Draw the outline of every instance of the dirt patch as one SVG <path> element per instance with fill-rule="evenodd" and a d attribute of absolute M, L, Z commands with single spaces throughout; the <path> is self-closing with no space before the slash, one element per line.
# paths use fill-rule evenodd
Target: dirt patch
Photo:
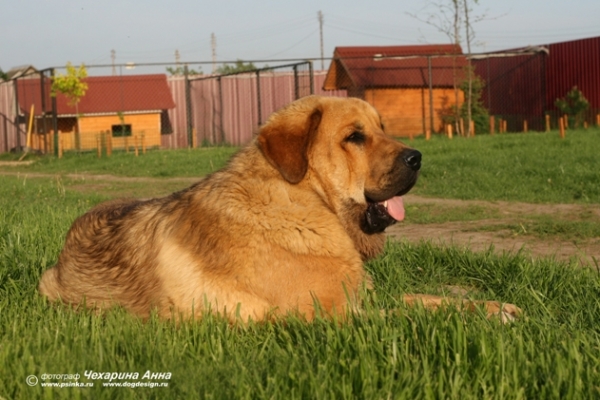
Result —
<path fill-rule="evenodd" d="M 31 165 L 34 161 L 30 160 L 28 161 L 0 161 L 0 166 L 4 166 L 15 167 Z"/>
<path fill-rule="evenodd" d="M 551 215 L 557 219 L 568 219 L 573 216 L 591 212 L 596 216 L 600 216 L 600 205 L 554 204 L 537 204 L 510 202 L 501 202 L 473 201 L 449 199 L 433 199 L 410 195 L 406 195 L 405 204 L 435 204 L 455 207 L 476 205 L 490 209 L 490 213 L 499 217 L 475 221 L 465 221 L 430 224 L 422 224 L 400 223 L 388 228 L 387 233 L 391 236 L 411 242 L 427 240 L 442 246 L 454 245 L 467 247 L 475 251 L 484 251 L 493 246 L 496 251 L 514 253 L 520 251 L 524 251 L 534 257 L 553 257 L 558 260 L 565 261 L 575 260 L 583 265 L 595 265 L 594 258 L 600 262 L 600 238 L 595 238 L 574 241 L 555 238 L 543 239 L 527 235 L 516 235 L 511 231 L 504 229 L 482 231 L 480 228 L 496 225 L 500 226 L 517 221 L 519 216 L 544 215 Z"/>

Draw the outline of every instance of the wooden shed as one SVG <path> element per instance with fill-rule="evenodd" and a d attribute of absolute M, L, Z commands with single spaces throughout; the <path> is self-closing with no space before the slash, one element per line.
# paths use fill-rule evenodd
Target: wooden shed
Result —
<path fill-rule="evenodd" d="M 461 105 L 464 98 L 462 91 L 458 90 L 458 100 L 454 88 L 454 82 L 459 85 L 463 79 L 466 60 L 459 45 L 421 45 L 411 46 L 336 47 L 333 60 L 329 68 L 323 90 L 347 90 L 348 96 L 361 98 L 373 105 L 381 115 L 387 133 L 396 136 L 406 136 L 422 134 L 429 129 L 433 132 L 443 131 L 442 117 L 451 114 L 452 107 L 456 104 Z"/>
<path fill-rule="evenodd" d="M 76 108 L 68 104 L 67 98 L 59 93 L 56 98 L 56 110 L 61 143 L 64 150 L 75 149 L 88 150 L 96 148 L 98 138 L 106 139 L 110 134 L 113 149 L 133 145 L 134 138 L 140 141 L 143 136 L 145 147 L 159 147 L 161 143 L 161 133 L 169 133 L 164 128 L 169 126 L 167 111 L 175 107 L 165 74 L 150 74 L 148 75 L 118 76 L 101 76 L 89 77 L 84 80 L 88 86 L 87 92 L 81 99 Z M 51 111 L 50 83 L 48 79 L 43 83 L 39 80 L 28 80 L 18 81 L 18 98 L 21 115 L 28 114 L 33 104 L 36 119 L 36 129 L 37 133 L 48 132 L 52 125 L 49 115 Z M 42 113 L 42 106 L 46 112 Z M 42 96 L 45 100 L 42 105 Z M 46 114 L 46 120 L 42 117 Z"/>

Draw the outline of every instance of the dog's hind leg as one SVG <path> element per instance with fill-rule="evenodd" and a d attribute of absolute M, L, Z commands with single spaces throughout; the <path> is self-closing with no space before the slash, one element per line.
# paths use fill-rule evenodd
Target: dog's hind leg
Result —
<path fill-rule="evenodd" d="M 423 294 L 405 294 L 403 300 L 407 305 L 412 306 L 419 304 L 428 309 L 437 309 L 449 306 L 453 306 L 466 309 L 468 311 L 475 311 L 476 307 L 479 306 L 484 308 L 488 319 L 499 318 L 504 323 L 513 321 L 522 315 L 522 310 L 518 307 L 512 304 L 495 301 L 477 301 L 460 298 L 445 297 Z"/>

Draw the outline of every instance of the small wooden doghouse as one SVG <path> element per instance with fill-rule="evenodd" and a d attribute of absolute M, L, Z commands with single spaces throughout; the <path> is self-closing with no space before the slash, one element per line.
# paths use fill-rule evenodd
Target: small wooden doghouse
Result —
<path fill-rule="evenodd" d="M 56 97 L 56 108 L 60 143 L 64 150 L 76 149 L 83 150 L 95 149 L 99 138 L 105 141 L 110 134 L 112 148 L 121 148 L 135 145 L 134 141 L 143 138 L 145 147 L 159 147 L 161 143 L 161 134 L 168 133 L 164 128 L 170 126 L 167 111 L 175 107 L 165 74 L 151 74 L 149 75 L 117 76 L 96 76 L 85 78 L 88 88 L 76 107 L 69 104 L 66 97 L 59 92 Z M 46 79 L 42 96 L 42 83 L 38 80 L 26 80 L 18 82 L 18 97 L 21 115 L 28 114 L 33 104 L 36 121 L 36 133 L 46 133 L 52 130 L 51 112 L 50 81 Z M 46 98 L 43 105 L 41 97 Z"/>
<path fill-rule="evenodd" d="M 455 92 L 454 85 L 459 86 L 464 77 L 466 60 L 459 45 L 421 45 L 411 46 L 336 47 L 333 60 L 330 66 L 323 86 L 323 90 L 346 90 L 348 96 L 361 98 L 375 107 L 380 114 L 387 133 L 396 136 L 409 136 L 425 133 L 427 129 L 438 133 L 443 130 L 443 117 L 452 113 L 453 106 L 462 104 L 464 97 L 462 91 Z"/>

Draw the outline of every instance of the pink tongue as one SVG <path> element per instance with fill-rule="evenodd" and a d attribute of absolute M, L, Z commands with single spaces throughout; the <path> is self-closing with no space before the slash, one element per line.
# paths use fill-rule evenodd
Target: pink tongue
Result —
<path fill-rule="evenodd" d="M 405 211 L 403 203 L 403 200 L 401 196 L 397 196 L 387 200 L 387 211 L 395 220 L 400 221 L 404 220 L 405 215 Z"/>

